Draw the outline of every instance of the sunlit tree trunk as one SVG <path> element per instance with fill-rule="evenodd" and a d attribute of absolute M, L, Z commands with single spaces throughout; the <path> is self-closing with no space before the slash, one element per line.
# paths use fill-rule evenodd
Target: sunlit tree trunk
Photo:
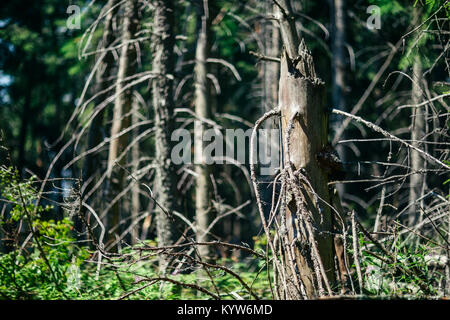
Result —
<path fill-rule="evenodd" d="M 425 163 L 423 157 L 417 152 L 412 149 L 410 158 L 411 164 L 411 170 L 413 173 L 410 177 L 410 185 L 408 221 L 411 226 L 418 222 L 420 215 L 420 208 L 424 202 L 419 200 L 423 194 L 424 180 L 424 173 L 414 173 L 424 168 Z M 412 107 L 411 124 L 411 144 L 418 148 L 423 148 L 420 142 L 424 137 L 425 133 L 426 119 L 425 121 L 427 107 L 423 106 L 424 107 Z M 423 73 L 421 59 L 419 52 L 418 51 L 414 57 L 413 68 L 411 98 L 413 106 L 422 103 L 423 90 L 422 87 Z M 413 15 L 413 23 L 418 26 L 421 23 L 420 19 L 421 15 L 421 10 L 418 6 L 414 8 Z"/>
<path fill-rule="evenodd" d="M 174 4 L 172 0 L 159 0 L 153 2 L 154 8 L 153 31 L 152 41 L 153 61 L 153 70 L 157 75 L 152 84 L 153 100 L 153 104 L 155 119 L 155 153 L 156 175 L 154 182 L 154 189 L 157 193 L 158 201 L 166 208 L 170 211 L 176 209 L 176 182 L 174 166 L 171 161 L 171 136 L 174 126 L 173 120 L 174 104 L 173 84 L 174 68 L 174 42 L 175 42 L 173 30 L 174 22 Z M 165 246 L 173 244 L 174 240 L 174 226 L 170 218 L 161 208 L 157 207 L 156 212 L 158 245 Z M 167 269 L 168 261 L 166 256 L 159 255 L 160 270 L 164 273 Z"/>
<path fill-rule="evenodd" d="M 314 191 L 320 198 L 329 203 L 331 199 L 328 184 L 328 175 L 320 166 L 315 156 L 324 150 L 327 144 L 326 107 L 324 103 L 324 84 L 319 82 L 318 77 L 308 78 L 304 75 L 296 78 L 296 73 L 300 71 L 293 63 L 293 59 L 284 52 L 282 59 L 280 82 L 280 100 L 283 136 L 287 136 L 288 123 L 293 118 L 294 126 L 290 135 L 290 151 L 288 156 L 286 151 L 288 147 L 285 142 L 284 149 L 285 168 L 291 162 L 296 170 L 304 169 Z M 332 231 L 332 220 L 330 208 L 324 203 L 317 201 L 311 191 L 300 194 L 304 205 L 304 209 L 299 208 L 295 201 L 295 195 L 291 195 L 286 214 L 286 221 L 290 239 L 299 238 L 301 249 L 309 248 L 305 251 L 296 249 L 296 258 L 300 276 L 305 287 L 306 295 L 310 298 L 317 296 L 317 282 L 315 271 L 313 253 L 310 246 L 311 236 L 302 235 L 302 229 L 297 230 L 293 221 L 299 220 L 300 224 L 304 223 L 303 230 L 306 230 L 306 223 L 301 220 L 311 219 L 316 230 Z M 315 231 L 314 235 L 323 265 L 327 271 L 328 281 L 334 281 L 334 262 L 332 237 L 328 234 Z M 303 190 L 310 190 L 308 186 L 299 180 L 299 186 Z M 309 217 L 299 217 L 299 215 L 306 215 Z"/>
<path fill-rule="evenodd" d="M 281 6 L 280 23 L 284 49 L 281 55 L 281 68 L 279 86 L 279 103 L 281 110 L 281 116 L 283 143 L 283 154 L 286 182 L 291 187 L 286 197 L 287 207 L 285 220 L 289 243 L 297 243 L 293 252 L 296 268 L 303 288 L 289 294 L 288 298 L 295 299 L 300 297 L 313 298 L 331 291 L 331 287 L 335 282 L 335 249 L 332 235 L 333 221 L 330 205 L 336 208 L 341 208 L 335 189 L 328 186 L 330 172 L 333 167 L 327 167 L 327 157 L 330 151 L 328 147 L 328 111 L 324 102 L 325 86 L 316 74 L 313 59 L 304 42 L 300 42 L 292 17 L 289 0 L 277 1 Z M 292 249 L 285 244 L 287 252 Z M 293 273 L 290 268 L 287 273 Z"/>
<path fill-rule="evenodd" d="M 420 214 L 420 207 L 423 208 L 422 201 L 419 200 L 423 194 L 424 177 L 424 173 L 413 173 L 410 177 L 409 212 L 409 225 L 414 225 L 418 221 Z M 411 121 L 411 144 L 419 148 L 423 148 L 420 142 L 424 137 L 425 133 L 425 125 L 426 107 L 413 107 Z M 420 60 L 420 56 L 416 56 L 413 65 L 412 104 L 415 105 L 420 104 L 422 100 L 422 93 L 421 84 L 423 72 L 422 71 L 422 65 Z M 418 152 L 411 150 L 411 172 L 417 172 L 423 169 L 425 164 L 424 160 Z"/>
<path fill-rule="evenodd" d="M 125 3 L 125 9 L 122 33 L 122 46 L 115 92 L 116 96 L 114 104 L 113 120 L 111 130 L 111 137 L 117 136 L 123 130 L 130 126 L 131 110 L 133 99 L 133 88 L 128 88 L 124 90 L 126 78 L 136 73 L 136 52 L 134 43 L 130 43 L 136 33 L 138 26 L 138 16 L 137 1 L 131 0 Z M 125 179 L 126 175 L 123 168 L 114 168 L 117 160 L 121 166 L 125 166 L 127 162 L 127 156 L 118 159 L 124 151 L 128 144 L 129 134 L 123 134 L 117 138 L 113 138 L 110 143 L 108 162 L 108 174 L 110 178 L 110 186 L 112 195 L 116 196 L 126 187 Z M 112 207 L 109 216 L 109 229 L 116 227 L 117 229 L 119 223 L 121 211 L 121 201 L 116 201 Z M 111 235 L 111 239 L 114 240 L 113 234 L 118 233 L 118 229 Z"/>

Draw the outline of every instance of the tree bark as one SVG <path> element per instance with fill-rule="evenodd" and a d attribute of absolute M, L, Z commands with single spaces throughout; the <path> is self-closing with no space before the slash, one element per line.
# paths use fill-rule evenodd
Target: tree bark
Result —
<path fill-rule="evenodd" d="M 211 204 L 211 194 L 212 190 L 210 174 L 211 170 L 203 154 L 205 145 L 203 139 L 203 133 L 206 128 L 205 124 L 201 121 L 195 121 L 194 136 L 194 150 L 196 162 L 195 167 L 196 176 L 195 181 L 195 203 L 197 226 L 197 233 L 196 237 L 198 242 L 206 242 L 212 239 L 205 232 L 212 221 L 213 215 L 213 210 Z M 203 3 L 199 1 L 198 17 L 200 24 L 198 34 L 196 50 L 194 75 L 195 79 L 194 106 L 197 117 L 201 119 L 209 119 L 211 116 L 211 112 L 208 81 L 207 77 L 208 71 L 207 59 L 209 54 L 210 47 L 209 40 L 210 19 L 208 2 Z M 199 246 L 198 251 L 201 257 L 208 260 L 212 259 L 213 249 L 211 246 Z"/>
<path fill-rule="evenodd" d="M 286 135 L 291 119 L 294 126 L 290 135 L 290 142 L 284 142 L 284 152 L 285 168 L 292 164 L 295 170 L 304 169 L 308 180 L 316 194 L 327 203 L 331 202 L 330 192 L 328 186 L 328 174 L 321 168 L 316 156 L 323 151 L 327 145 L 327 112 L 324 102 L 324 85 L 315 77 L 297 76 L 298 68 L 293 65 L 293 60 L 284 52 L 282 59 L 280 82 L 280 92 L 279 96 L 281 109 L 283 135 Z M 315 239 L 323 265 L 327 273 L 328 281 L 334 281 L 334 268 L 333 241 L 331 235 L 319 231 L 332 232 L 332 219 L 330 209 L 325 203 L 320 203 L 313 194 L 308 185 L 299 180 L 299 190 L 303 190 L 301 197 L 306 210 L 299 215 L 299 210 L 302 211 L 295 202 L 295 195 L 291 195 L 291 200 L 288 204 L 288 209 L 286 213 L 286 222 L 290 240 L 301 239 L 300 248 L 307 248 L 307 254 L 297 248 L 295 253 L 300 275 L 308 298 L 312 298 L 317 296 L 316 288 L 320 279 L 315 279 L 314 254 L 311 249 L 312 235 Z M 302 230 L 297 230 L 293 221 L 297 220 L 305 225 L 302 229 L 307 230 L 306 223 L 309 218 L 316 230 L 314 234 L 302 239 Z M 290 143 L 290 151 L 287 155 L 288 143 Z"/>
<path fill-rule="evenodd" d="M 139 231 L 138 223 L 138 219 L 140 211 L 140 185 L 137 181 L 132 181 L 133 185 L 132 189 L 131 210 L 131 222 L 132 226 L 131 233 L 131 243 L 135 245 L 138 241 L 139 237 L 138 231 Z M 132 160 L 133 172 L 136 172 L 139 168 L 139 164 L 140 152 L 139 143 L 135 143 L 132 147 Z M 139 109 L 138 104 L 135 100 L 134 106 L 133 104 L 132 121 L 133 125 L 136 125 L 139 121 Z M 132 130 L 132 137 L 134 141 L 139 135 L 139 128 L 137 127 Z"/>
<path fill-rule="evenodd" d="M 420 173 L 413 173 L 410 177 L 410 190 L 409 199 L 408 222 L 411 227 L 418 222 L 420 215 L 420 209 L 416 210 L 423 205 L 423 201 L 419 201 L 419 200 L 423 194 L 424 180 L 424 175 Z M 425 137 L 426 113 L 426 106 L 422 107 L 415 107 L 412 109 L 411 126 L 411 144 L 419 149 L 421 144 L 420 141 Z M 421 59 L 419 52 L 417 52 L 414 58 L 413 67 L 411 98 L 413 105 L 421 104 L 423 92 L 421 85 L 423 74 Z M 423 157 L 417 152 L 411 149 L 411 171 L 416 172 L 424 168 L 425 163 Z M 415 7 L 413 13 L 414 25 L 420 25 L 421 10 L 419 7 Z"/>
<path fill-rule="evenodd" d="M 331 47 L 332 51 L 331 67 L 332 81 L 332 107 L 343 111 L 347 111 L 346 90 L 346 76 L 347 72 L 346 45 L 346 0 L 330 0 L 332 17 Z M 335 252 L 338 259 L 339 267 L 339 272 L 342 288 L 344 294 L 348 286 L 349 277 L 344 260 L 344 248 L 342 239 L 337 235 L 334 239 Z M 340 201 L 338 194 L 343 195 L 346 191 L 345 184 L 340 184 L 336 186 L 337 192 L 334 192 L 335 196 L 335 204 L 340 207 Z M 343 144 L 335 145 L 336 151 L 340 158 L 342 163 L 346 163 L 346 151 Z M 344 119 L 337 116 L 333 125 L 335 133 Z M 342 180 L 340 171 L 333 174 L 333 179 Z M 336 227 L 337 221 L 335 221 L 334 226 L 335 231 L 338 231 Z M 342 138 L 345 138 L 345 134 L 342 134 Z"/>
<path fill-rule="evenodd" d="M 264 113 L 278 107 L 278 83 L 280 68 L 279 63 L 269 62 L 263 64 L 263 82 L 264 80 L 263 106 L 262 111 Z M 261 31 L 264 43 L 265 51 L 265 55 L 271 57 L 278 57 L 280 54 L 280 28 L 271 21 L 264 21 L 262 25 Z M 277 8 L 273 3 L 273 0 L 267 0 L 266 3 L 267 13 Z"/>
<path fill-rule="evenodd" d="M 346 29 L 345 0 L 330 0 L 332 16 L 332 30 L 331 34 L 332 64 L 331 68 L 332 78 L 332 107 L 341 110 L 346 111 L 346 79 L 347 67 L 345 51 L 346 40 Z M 336 144 L 336 150 L 343 162 L 345 162 L 346 156 L 343 144 Z M 333 125 L 335 133 L 343 121 L 343 117 L 338 116 Z M 345 184 L 341 184 L 336 186 L 340 194 L 344 194 L 345 190 Z M 343 134 L 341 138 L 345 138 Z"/>
<path fill-rule="evenodd" d="M 332 20 L 332 31 L 331 35 L 332 51 L 332 99 L 333 107 L 345 111 L 346 104 L 345 95 L 345 91 L 346 83 L 345 79 L 346 69 L 345 44 L 345 0 L 330 0 L 331 4 Z"/>
<path fill-rule="evenodd" d="M 423 194 L 424 176 L 422 173 L 413 173 L 410 177 L 409 212 L 408 215 L 409 225 L 412 226 L 418 222 L 420 214 L 420 208 L 423 202 L 419 200 Z M 416 147 L 420 148 L 421 144 L 420 141 L 424 138 L 425 132 L 425 124 L 426 108 L 424 107 L 412 108 L 411 131 L 411 144 Z M 420 60 L 420 56 L 416 56 L 413 65 L 413 77 L 412 92 L 411 96 L 413 105 L 420 104 L 422 100 L 422 91 L 421 87 L 422 75 L 422 65 Z M 418 152 L 411 150 L 411 172 L 417 172 L 425 167 L 424 159 Z"/>
<path fill-rule="evenodd" d="M 330 153 L 328 145 L 328 109 L 324 104 L 325 90 L 324 83 L 317 77 L 312 57 L 303 40 L 300 43 L 297 31 L 291 26 L 294 25 L 289 1 L 278 1 L 281 6 L 280 24 L 284 47 L 281 57 L 281 68 L 279 86 L 279 103 L 281 114 L 283 144 L 284 174 L 288 189 L 286 200 L 287 206 L 285 219 L 287 234 L 286 255 L 293 254 L 291 261 L 286 261 L 286 267 L 291 263 L 295 265 L 293 278 L 300 277 L 301 287 L 287 295 L 289 299 L 296 299 L 302 296 L 311 299 L 325 294 L 325 288 L 331 295 L 331 288 L 335 280 L 335 255 L 334 242 L 331 233 L 333 229 L 333 221 L 330 204 L 339 210 L 340 206 L 335 189 L 328 187 L 329 177 L 332 168 L 326 166 Z M 297 245 L 292 249 L 288 246 L 292 243 Z M 292 268 L 285 273 L 292 275 Z"/>
<path fill-rule="evenodd" d="M 280 24 L 280 29 L 283 43 L 286 51 L 290 57 L 296 57 L 298 53 L 298 47 L 300 43 L 298 31 L 297 32 L 295 21 L 291 4 L 291 0 L 276 0 L 277 9 L 275 12 Z"/>
<path fill-rule="evenodd" d="M 174 108 L 173 93 L 174 57 L 174 46 L 175 42 L 173 30 L 174 20 L 174 4 L 172 0 L 158 0 L 154 2 L 154 12 L 152 46 L 154 59 L 153 60 L 153 70 L 157 75 L 152 84 L 153 98 L 153 104 L 155 119 L 155 163 L 157 167 L 154 183 L 154 188 L 157 193 L 158 201 L 171 212 L 176 206 L 176 182 L 174 166 L 171 161 L 171 134 L 174 128 L 173 117 Z M 170 218 L 157 206 L 156 213 L 158 246 L 165 246 L 173 244 L 174 240 L 174 226 Z M 159 256 L 160 269 L 163 273 L 167 271 L 168 261 L 164 255 Z"/>
<path fill-rule="evenodd" d="M 123 91 L 125 78 L 134 75 L 136 71 L 136 51 L 133 43 L 129 43 L 133 38 L 138 28 L 138 14 L 137 1 L 131 0 L 126 2 L 125 9 L 122 33 L 122 45 L 116 87 L 116 96 L 114 104 L 113 120 L 111 130 L 111 137 L 117 136 L 123 130 L 129 127 L 131 115 L 130 113 L 133 100 L 133 89 L 129 88 Z M 121 168 L 114 169 L 117 160 L 127 147 L 129 138 L 127 134 L 122 134 L 120 137 L 112 139 L 110 143 L 108 162 L 108 175 L 110 179 L 110 186 L 112 195 L 116 196 L 125 188 L 125 171 Z M 114 203 L 111 209 L 109 224 L 109 229 L 116 227 L 117 231 L 121 213 L 121 201 L 119 200 Z M 121 166 L 125 166 L 127 162 L 127 157 L 125 156 L 118 161 Z M 111 240 L 114 240 L 113 234 L 110 231 Z"/>
<path fill-rule="evenodd" d="M 277 62 L 268 61 L 261 64 L 263 90 L 261 112 L 263 114 L 278 107 L 278 88 L 280 72 L 280 64 Z M 270 20 L 265 20 L 261 22 L 260 35 L 261 41 L 264 45 L 264 55 L 268 57 L 280 57 L 280 29 L 276 21 Z M 261 190 L 261 194 L 262 200 L 266 203 L 271 203 L 274 190 L 279 194 L 279 185 L 272 183 L 274 176 L 277 172 L 271 170 L 272 162 L 271 160 L 268 165 L 262 165 L 268 171 L 268 175 L 261 175 L 260 179 L 260 183 L 264 186 Z M 272 144 L 272 138 L 270 135 L 268 138 L 265 157 L 274 161 L 274 152 L 278 153 L 276 159 L 279 159 L 279 144 Z M 275 118 L 270 118 L 263 125 L 265 130 L 279 129 L 279 119 Z M 264 0 L 264 8 L 265 12 L 276 12 L 280 9 L 274 4 L 273 0 Z M 269 216 L 270 206 L 265 206 L 265 215 Z"/>

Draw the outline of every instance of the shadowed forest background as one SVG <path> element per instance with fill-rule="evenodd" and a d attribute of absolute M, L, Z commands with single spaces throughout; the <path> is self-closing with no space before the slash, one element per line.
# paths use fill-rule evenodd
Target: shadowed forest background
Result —
<path fill-rule="evenodd" d="M 0 299 L 318 299 L 343 296 L 354 299 L 387 298 L 442 298 L 450 295 L 449 117 L 450 113 L 450 2 L 443 0 L 326 0 L 109 0 L 105 1 L 9 0 L 0 3 Z M 179 140 L 176 129 L 188 130 L 192 144 L 182 151 L 200 156 L 215 138 L 201 136 L 209 128 L 222 137 L 229 128 L 247 133 L 243 144 L 231 140 L 233 151 L 245 150 L 244 159 L 230 158 L 215 150 L 212 162 L 174 162 L 173 150 Z M 271 158 L 281 157 L 271 174 L 260 174 L 267 165 L 251 154 L 262 130 L 273 130 Z"/>

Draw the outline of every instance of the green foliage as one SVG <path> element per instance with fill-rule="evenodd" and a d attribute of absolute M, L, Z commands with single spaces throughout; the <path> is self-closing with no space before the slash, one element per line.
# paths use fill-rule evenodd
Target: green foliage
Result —
<path fill-rule="evenodd" d="M 28 231 L 32 236 L 29 240 L 25 240 L 21 247 L 15 246 L 10 252 L 0 256 L 0 296 L 9 299 L 54 299 L 63 298 L 66 292 L 70 295 L 71 288 L 62 289 L 62 284 L 67 281 L 66 272 L 70 266 L 79 266 L 88 257 L 88 251 L 75 245 L 75 240 L 72 235 L 73 223 L 68 217 L 58 221 L 51 219 L 45 219 L 52 209 L 51 205 L 44 207 L 36 205 L 37 193 L 33 186 L 33 178 L 25 181 L 20 181 L 16 169 L 0 166 L 0 183 L 1 197 L 11 203 L 10 217 L 1 221 L 2 225 L 20 223 L 33 228 Z"/>
<path fill-rule="evenodd" d="M 435 247 L 432 243 L 420 244 L 404 241 L 403 237 L 398 237 L 388 243 L 383 243 L 387 247 L 392 248 L 394 260 L 388 259 L 384 253 L 378 248 L 376 244 L 365 240 L 361 236 L 359 240 L 362 254 L 360 261 L 363 275 L 364 287 L 363 294 L 371 296 L 386 297 L 393 297 L 414 296 L 418 298 L 423 297 L 437 295 L 438 293 L 436 289 L 439 281 L 444 276 L 442 272 L 438 270 L 431 270 L 429 266 L 429 258 L 434 251 Z M 423 284 L 427 286 L 428 292 L 424 292 Z M 355 274 L 355 284 L 357 279 Z"/>
<path fill-rule="evenodd" d="M 36 199 L 36 191 L 33 187 L 34 178 L 32 177 L 28 180 L 23 182 L 19 181 L 18 171 L 11 167 L 0 166 L 0 185 L 1 191 L 0 195 L 5 199 L 10 202 L 13 206 L 10 212 L 11 217 L 11 221 L 18 221 L 25 218 L 26 213 L 30 214 L 32 213 L 38 216 L 43 212 L 48 211 L 52 208 L 50 207 L 35 206 L 34 202 Z"/>
<path fill-rule="evenodd" d="M 47 218 L 53 207 L 36 205 L 38 195 L 33 185 L 33 178 L 21 182 L 16 169 L 0 166 L 0 196 L 11 204 L 10 217 L 2 221 L 2 225 L 17 223 L 32 224 L 33 230 L 31 239 L 26 240 L 22 246 L 17 245 L 10 252 L 0 255 L 0 298 L 9 299 L 116 299 L 140 287 L 146 283 L 136 283 L 138 279 L 158 277 L 155 267 L 155 259 L 148 259 L 142 262 L 131 264 L 121 261 L 111 261 L 115 267 L 102 267 L 97 278 L 93 276 L 97 271 L 97 265 L 90 260 L 93 256 L 88 248 L 77 245 L 73 233 L 73 222 L 66 217 L 58 221 Z M 222 270 L 210 268 L 211 279 L 202 271 L 197 271 L 187 274 L 170 275 L 170 278 L 180 283 L 195 284 L 216 294 L 211 278 L 223 299 L 234 299 L 238 296 L 248 300 L 252 298 L 249 293 L 233 275 Z M 265 261 L 261 259 L 246 258 L 247 261 L 237 263 L 229 258 L 216 262 L 236 272 L 260 298 L 271 298 Z M 158 282 L 127 297 L 129 299 L 210 299 L 211 296 L 189 287 L 167 282 Z M 255 250 L 261 250 L 264 245 L 264 239 L 257 238 Z M 123 252 L 131 255 L 131 250 Z"/>

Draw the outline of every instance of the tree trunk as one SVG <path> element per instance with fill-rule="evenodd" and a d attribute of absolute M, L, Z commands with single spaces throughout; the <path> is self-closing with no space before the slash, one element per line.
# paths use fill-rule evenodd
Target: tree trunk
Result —
<path fill-rule="evenodd" d="M 263 91 L 264 89 L 263 98 L 263 106 L 262 111 L 264 113 L 277 107 L 278 103 L 278 83 L 280 68 L 278 63 L 271 62 L 263 64 L 263 76 L 264 82 Z M 271 57 L 278 57 L 280 54 L 280 31 L 277 25 L 274 24 L 273 21 L 264 21 L 261 31 L 264 43 L 265 51 L 265 55 Z M 267 0 L 266 3 L 267 13 L 276 8 L 272 0 Z"/>
<path fill-rule="evenodd" d="M 291 4 L 291 0 L 280 0 L 276 2 L 277 6 L 276 15 L 278 18 L 280 24 L 280 28 L 282 39 L 282 41 L 286 51 L 290 57 L 296 57 L 298 53 L 298 47 L 300 43 L 299 36 L 296 27 L 295 21 Z"/>
<path fill-rule="evenodd" d="M 278 85 L 280 73 L 280 64 L 276 62 L 261 63 L 263 92 L 262 97 L 262 105 L 261 112 L 263 114 L 278 107 Z M 261 40 L 264 45 L 264 55 L 270 57 L 280 57 L 280 29 L 276 21 L 269 20 L 267 21 L 262 21 L 260 31 Z M 277 173 L 275 170 L 271 170 L 272 162 L 271 160 L 267 165 L 260 164 L 265 168 L 269 174 L 260 176 L 260 183 L 264 186 L 261 190 L 261 194 L 262 200 L 266 203 L 271 203 L 273 194 L 275 188 L 275 192 L 279 193 L 279 185 L 271 183 Z M 272 144 L 272 136 L 268 137 L 265 157 L 272 160 L 275 163 L 274 155 L 275 151 L 279 155 L 279 143 Z M 264 123 L 264 129 L 269 130 L 278 129 L 280 125 L 278 118 L 272 118 Z M 272 0 L 264 0 L 264 8 L 265 12 L 276 12 L 278 9 Z M 270 206 L 265 206 L 265 215 L 269 216 Z M 278 155 L 276 159 L 280 159 Z"/>
<path fill-rule="evenodd" d="M 346 37 L 345 36 L 346 29 L 345 4 L 345 0 L 330 0 L 331 5 L 332 19 L 331 45 L 332 49 L 332 67 L 331 71 L 332 75 L 332 107 L 341 110 L 346 111 L 346 96 L 345 92 L 346 88 L 346 84 L 345 77 L 347 69 L 345 50 Z M 336 144 L 336 150 L 344 163 L 345 161 L 345 150 L 342 144 Z M 333 125 L 335 131 L 341 125 L 343 118 L 341 117 L 336 117 L 336 121 Z M 341 195 L 345 192 L 345 184 L 341 184 L 336 187 Z"/>
<path fill-rule="evenodd" d="M 173 121 L 174 104 L 173 97 L 174 53 L 174 42 L 175 42 L 173 30 L 174 20 L 174 5 L 172 0 L 158 0 L 154 2 L 154 12 L 152 46 L 153 52 L 153 71 L 158 75 L 153 81 L 152 89 L 153 93 L 153 105 L 155 117 L 155 152 L 156 176 L 154 182 L 154 186 L 159 202 L 170 211 L 174 210 L 176 206 L 176 182 L 174 166 L 171 162 L 171 135 L 174 126 Z M 173 244 L 174 240 L 174 226 L 170 218 L 157 206 L 156 216 L 157 222 L 157 234 L 159 246 L 165 246 Z M 160 268 L 163 273 L 166 271 L 168 264 L 167 256 L 161 255 L 159 257 Z"/>
<path fill-rule="evenodd" d="M 138 219 L 140 211 L 140 186 L 138 182 L 132 180 L 133 185 L 132 189 L 131 210 L 131 222 L 132 226 L 131 233 L 131 243 L 136 244 L 139 238 L 139 234 L 138 233 L 139 229 L 138 224 Z M 132 147 L 132 158 L 133 172 L 135 173 L 139 168 L 139 164 L 140 152 L 139 143 L 135 143 Z M 139 106 L 136 100 L 133 106 L 132 119 L 133 126 L 139 122 Z M 139 128 L 137 127 L 133 129 L 132 134 L 133 140 L 137 139 L 139 132 Z"/>
<path fill-rule="evenodd" d="M 196 162 L 195 167 L 196 176 L 195 181 L 195 203 L 197 226 L 197 233 L 196 237 L 198 242 L 205 242 L 210 240 L 210 236 L 205 233 L 213 218 L 213 210 L 211 204 L 211 194 L 212 190 L 210 174 L 211 170 L 210 166 L 205 162 L 204 151 L 203 133 L 206 128 L 204 122 L 196 120 L 195 124 L 194 133 L 194 150 Z M 209 119 L 211 116 L 211 109 L 209 103 L 209 92 L 207 75 L 208 73 L 207 59 L 209 54 L 209 38 L 210 20 L 208 2 L 204 4 L 200 4 L 198 11 L 198 17 L 200 24 L 198 34 L 195 59 L 196 62 L 194 71 L 195 83 L 194 103 L 196 116 L 201 119 Z M 208 260 L 212 258 L 212 246 L 199 246 L 198 250 L 201 257 Z"/>
<path fill-rule="evenodd" d="M 423 202 L 419 200 L 423 193 L 424 179 L 424 175 L 420 173 L 413 173 L 410 177 L 410 185 L 408 221 L 409 225 L 412 226 L 418 222 L 420 214 L 420 208 Z M 426 121 L 426 107 L 415 107 L 412 109 L 411 128 L 411 144 L 418 148 L 422 147 L 420 141 L 424 138 Z M 417 52 L 414 58 L 413 67 L 411 98 L 413 105 L 421 104 L 423 92 L 421 84 L 423 76 L 422 64 L 419 52 Z M 424 168 L 425 163 L 423 157 L 417 152 L 411 149 L 411 171 L 416 172 Z M 421 11 L 419 7 L 415 7 L 413 13 L 414 24 L 416 25 L 420 24 Z"/>
<path fill-rule="evenodd" d="M 422 201 L 419 201 L 423 193 L 424 175 L 421 173 L 413 173 L 410 177 L 409 211 L 408 218 L 410 227 L 411 226 L 415 225 L 418 221 L 420 214 L 420 208 L 422 205 Z M 424 139 L 425 131 L 425 125 L 426 107 L 418 107 L 412 109 L 411 130 L 411 144 L 416 147 L 420 148 L 421 146 L 420 140 Z M 416 56 L 413 65 L 413 73 L 412 80 L 413 78 L 412 91 L 412 105 L 421 104 L 422 91 L 421 87 L 422 75 L 423 74 L 420 56 Z M 411 150 L 411 171 L 414 172 L 424 169 L 424 160 L 418 152 Z"/>
<path fill-rule="evenodd" d="M 348 71 L 346 57 L 346 5 L 345 0 L 330 0 L 332 16 L 331 18 L 332 22 L 331 42 L 332 56 L 332 107 L 341 110 L 346 111 L 347 107 L 346 94 L 346 75 Z M 344 250 L 342 238 L 337 235 L 334 239 L 335 249 L 339 264 L 339 272 L 342 288 L 344 294 L 348 284 L 349 278 L 344 263 Z M 337 153 L 344 164 L 346 161 L 346 151 L 343 144 L 337 144 L 335 147 Z M 336 197 L 334 202 L 339 202 L 334 205 L 340 206 L 340 200 L 338 194 L 343 195 L 346 191 L 345 184 L 340 184 L 336 186 L 337 193 L 334 193 Z M 341 124 L 344 118 L 337 116 L 333 125 L 335 133 Z M 332 180 L 342 180 L 342 172 L 333 172 Z M 337 231 L 336 224 L 334 222 L 334 231 Z M 343 133 L 341 138 L 345 138 L 345 133 Z"/>
<path fill-rule="evenodd" d="M 332 51 L 332 99 L 333 107 L 344 111 L 346 106 L 345 93 L 345 86 L 346 88 L 345 79 L 346 68 L 345 45 L 345 0 L 330 0 L 331 4 L 332 20 L 332 31 L 331 35 Z"/>
<path fill-rule="evenodd" d="M 111 137 L 117 136 L 123 130 L 130 126 L 130 113 L 133 100 L 133 88 L 124 89 L 124 79 L 135 74 L 136 70 L 136 51 L 133 43 L 128 43 L 133 39 L 138 27 L 138 16 L 137 1 L 131 0 L 126 2 L 122 33 L 122 45 L 116 87 L 116 97 L 114 103 L 114 107 L 113 120 L 111 130 Z M 127 157 L 123 156 L 119 161 L 118 159 L 128 145 L 128 134 L 122 134 L 120 137 L 112 139 L 110 143 L 108 162 L 108 175 L 110 178 L 110 186 L 112 195 L 116 196 L 125 188 L 125 171 L 121 168 L 113 169 L 117 160 L 121 166 L 125 166 L 127 162 Z M 117 200 L 111 208 L 109 229 L 116 227 L 117 231 L 120 218 L 121 201 Z M 114 241 L 113 234 L 110 235 Z"/>
<path fill-rule="evenodd" d="M 298 273 L 301 284 L 297 291 L 291 291 L 287 297 L 293 299 L 304 297 L 311 299 L 325 294 L 325 289 L 331 294 L 331 286 L 335 284 L 335 253 L 333 237 L 329 234 L 333 231 L 333 219 L 330 204 L 339 210 L 340 204 L 335 189 L 328 186 L 328 176 L 333 167 L 329 165 L 329 160 L 332 156 L 328 143 L 328 111 L 324 102 L 325 92 L 325 85 L 316 75 L 312 57 L 303 40 L 300 42 L 296 30 L 292 27 L 293 21 L 289 1 L 278 1 L 282 8 L 280 24 L 284 47 L 281 58 L 281 69 L 279 87 L 279 102 L 281 117 L 283 142 L 284 176 L 289 190 L 286 197 L 287 207 L 285 221 L 288 239 L 285 243 L 285 250 L 290 261 L 286 261 L 286 273 L 296 278 L 297 274 L 293 275 L 292 272 Z M 298 244 L 294 247 L 288 247 L 292 243 Z M 296 267 L 288 269 L 291 263 Z"/>
<path fill-rule="evenodd" d="M 289 122 L 293 120 L 293 127 L 288 142 L 284 142 L 284 160 L 286 169 L 292 163 L 294 170 L 304 169 L 306 176 L 314 191 L 323 201 L 330 203 L 331 198 L 328 186 L 328 176 L 317 160 L 319 153 L 324 152 L 327 145 L 327 111 L 324 102 L 324 85 L 315 76 L 297 75 L 300 69 L 293 64 L 293 60 L 284 52 L 282 59 L 280 82 L 280 92 L 279 96 L 281 109 L 282 125 L 282 131 L 284 136 L 288 135 Z M 288 204 L 288 209 L 286 213 L 286 220 L 290 241 L 296 238 L 300 240 L 300 247 L 308 249 L 306 254 L 296 248 L 296 258 L 299 271 L 308 298 L 316 297 L 318 293 L 315 289 L 318 284 L 315 275 L 314 259 L 318 259 L 311 248 L 312 236 L 317 242 L 318 250 L 329 281 L 334 281 L 334 262 L 332 237 L 328 234 L 320 234 L 318 230 L 332 232 L 332 219 L 330 209 L 325 203 L 320 203 L 304 181 L 297 181 L 299 189 L 294 191 L 302 190 L 301 196 L 303 208 L 299 208 L 299 204 L 295 202 L 295 195 L 291 195 L 291 200 Z M 306 220 L 310 219 L 315 231 L 307 237 L 302 239 L 303 231 L 308 229 Z M 295 225 L 295 219 L 304 225 L 298 231 Z M 304 57 L 311 57 L 307 53 Z M 287 152 L 288 146 L 289 142 L 289 155 Z"/>

